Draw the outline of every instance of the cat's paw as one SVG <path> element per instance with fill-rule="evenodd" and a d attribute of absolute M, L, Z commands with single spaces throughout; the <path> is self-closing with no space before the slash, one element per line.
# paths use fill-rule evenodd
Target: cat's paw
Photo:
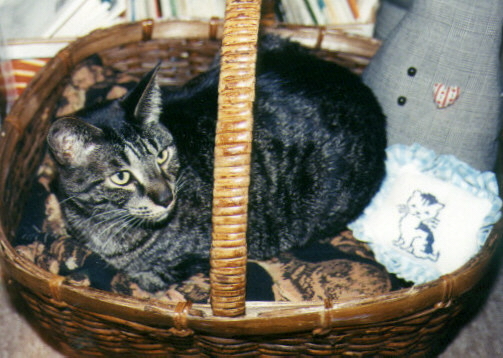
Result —
<path fill-rule="evenodd" d="M 435 217 L 425 221 L 424 223 L 431 229 L 435 229 L 438 225 L 440 222 L 441 221 L 437 218 Z"/>
<path fill-rule="evenodd" d="M 438 251 L 436 252 L 435 252 L 429 255 L 429 258 L 430 260 L 435 262 L 438 261 L 440 254 Z"/>

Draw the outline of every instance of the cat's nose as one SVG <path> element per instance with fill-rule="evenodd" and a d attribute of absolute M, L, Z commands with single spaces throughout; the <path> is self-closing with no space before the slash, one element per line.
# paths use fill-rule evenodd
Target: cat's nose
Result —
<path fill-rule="evenodd" d="M 167 207 L 173 200 L 173 194 L 172 190 L 168 184 L 159 182 L 152 185 L 149 195 L 153 202 L 157 205 Z"/>
<path fill-rule="evenodd" d="M 173 195 L 171 190 L 169 187 L 157 193 L 154 195 L 153 200 L 155 204 L 166 207 L 171 203 L 173 199 Z"/>

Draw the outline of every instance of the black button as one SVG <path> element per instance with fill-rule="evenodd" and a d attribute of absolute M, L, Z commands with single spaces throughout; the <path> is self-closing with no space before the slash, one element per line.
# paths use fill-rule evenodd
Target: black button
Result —
<path fill-rule="evenodd" d="M 417 73 L 417 69 L 413 67 L 410 67 L 407 72 L 410 77 L 414 77 Z"/>
<path fill-rule="evenodd" d="M 406 104 L 407 100 L 407 98 L 403 96 L 400 96 L 397 101 L 400 106 L 404 106 Z"/>

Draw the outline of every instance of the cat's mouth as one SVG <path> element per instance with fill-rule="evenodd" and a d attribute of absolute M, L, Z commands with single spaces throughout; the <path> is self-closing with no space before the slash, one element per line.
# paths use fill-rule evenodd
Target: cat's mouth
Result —
<path fill-rule="evenodd" d="M 166 209 L 159 214 L 154 220 L 154 223 L 164 223 L 171 215 L 174 210 L 176 199 L 174 196 L 173 199 Z"/>
<path fill-rule="evenodd" d="M 141 222 L 147 225 L 159 225 L 165 223 L 169 218 L 173 212 L 175 207 L 176 201 L 176 196 L 171 201 L 168 206 L 164 206 L 158 205 L 148 207 L 144 206 L 138 207 L 130 210 L 131 215 L 136 218 L 141 220 Z"/>

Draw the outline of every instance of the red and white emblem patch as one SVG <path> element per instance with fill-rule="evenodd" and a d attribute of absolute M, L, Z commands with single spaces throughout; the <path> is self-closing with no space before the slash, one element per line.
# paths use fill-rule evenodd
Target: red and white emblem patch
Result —
<path fill-rule="evenodd" d="M 441 83 L 435 83 L 434 86 L 434 100 L 436 104 L 439 109 L 445 108 L 455 103 L 459 97 L 461 91 L 459 86 L 447 86 Z"/>

